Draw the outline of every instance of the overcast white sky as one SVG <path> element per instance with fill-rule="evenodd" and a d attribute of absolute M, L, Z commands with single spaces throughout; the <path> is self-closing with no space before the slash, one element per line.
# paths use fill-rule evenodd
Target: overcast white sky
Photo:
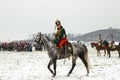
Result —
<path fill-rule="evenodd" d="M 18 39 L 27 39 L 29 36 L 29 34 L 33 34 L 38 32 L 49 33 L 53 33 L 55 24 L 54 23 L 56 19 L 59 19 L 66 30 L 67 33 L 82 33 L 82 34 L 97 30 L 102 29 L 106 29 L 111 26 L 119 29 L 120 27 L 120 0 L 0 0 L 0 41 L 4 41 Z"/>

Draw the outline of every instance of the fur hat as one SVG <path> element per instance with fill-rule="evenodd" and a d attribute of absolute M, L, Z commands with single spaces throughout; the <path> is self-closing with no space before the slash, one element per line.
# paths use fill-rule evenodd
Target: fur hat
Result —
<path fill-rule="evenodd" d="M 57 19 L 55 23 L 57 25 L 61 25 L 61 22 Z"/>

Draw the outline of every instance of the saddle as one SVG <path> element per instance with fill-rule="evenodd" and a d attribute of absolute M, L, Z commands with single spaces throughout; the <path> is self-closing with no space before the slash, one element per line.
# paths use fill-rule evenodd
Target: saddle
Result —
<path fill-rule="evenodd" d="M 67 41 L 68 42 L 61 47 L 63 48 L 59 47 L 58 47 L 60 51 L 59 55 L 59 59 L 63 58 L 64 56 L 64 59 L 67 55 L 67 53 L 72 53 L 69 55 L 73 55 L 73 49 L 71 43 Z"/>
<path fill-rule="evenodd" d="M 102 50 L 103 44 L 99 42 L 98 44 Z"/>

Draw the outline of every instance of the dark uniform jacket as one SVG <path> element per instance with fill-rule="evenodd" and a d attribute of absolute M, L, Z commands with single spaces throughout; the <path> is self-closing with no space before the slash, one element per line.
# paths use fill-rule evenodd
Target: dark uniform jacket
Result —
<path fill-rule="evenodd" d="M 63 39 L 67 37 L 66 34 L 66 32 L 64 28 L 62 26 L 59 30 L 58 28 L 56 35 L 55 33 L 55 38 L 57 38 L 53 41 L 57 44 L 59 43 L 61 39 Z"/>

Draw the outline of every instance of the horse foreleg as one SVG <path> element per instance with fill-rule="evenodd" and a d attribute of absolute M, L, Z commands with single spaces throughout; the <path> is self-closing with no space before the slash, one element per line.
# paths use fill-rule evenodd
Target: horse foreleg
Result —
<path fill-rule="evenodd" d="M 72 67 L 69 72 L 67 76 L 71 76 L 69 75 L 71 74 L 73 70 L 76 65 L 76 59 L 74 58 L 72 58 Z"/>
<path fill-rule="evenodd" d="M 53 61 L 51 59 L 48 64 L 48 68 L 51 73 L 53 74 L 53 72 L 51 68 L 50 67 L 53 63 Z"/>
<path fill-rule="evenodd" d="M 98 55 L 98 49 L 97 51 L 97 57 Z"/>
<path fill-rule="evenodd" d="M 101 56 L 101 53 L 99 49 L 99 56 Z"/>
<path fill-rule="evenodd" d="M 101 56 L 100 51 L 101 50 L 97 50 L 97 56 Z"/>

